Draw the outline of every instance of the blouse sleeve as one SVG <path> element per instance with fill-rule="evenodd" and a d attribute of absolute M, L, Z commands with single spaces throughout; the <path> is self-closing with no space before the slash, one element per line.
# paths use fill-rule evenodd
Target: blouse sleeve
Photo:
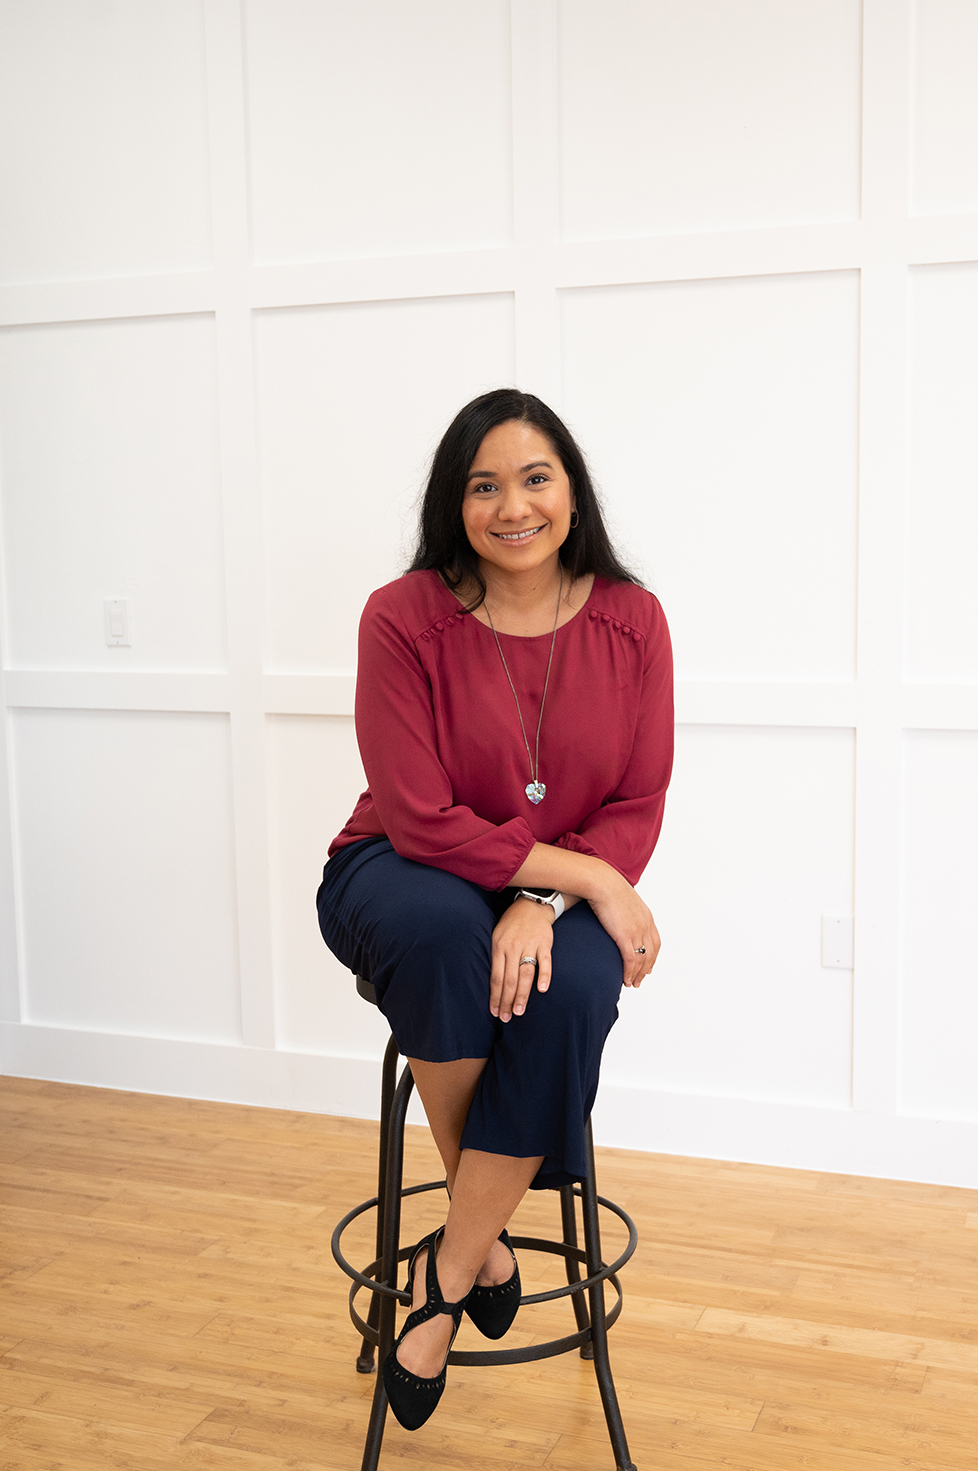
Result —
<path fill-rule="evenodd" d="M 491 890 L 504 889 L 525 860 L 536 840 L 527 822 L 520 816 L 498 825 L 477 816 L 470 807 L 455 804 L 451 782 L 438 755 L 431 686 L 410 636 L 375 598 L 370 600 L 361 620 L 355 714 L 358 742 L 372 800 L 391 844 L 400 856 L 443 869 Z"/>
<path fill-rule="evenodd" d="M 666 792 L 672 769 L 674 738 L 673 675 L 671 643 L 665 616 L 658 601 L 654 599 L 654 616 L 647 638 L 643 677 L 633 744 L 627 766 L 615 790 L 597 810 L 586 817 L 575 832 L 564 833 L 555 845 L 602 859 L 612 865 L 633 885 L 638 882 L 654 850 L 661 826 Z"/>

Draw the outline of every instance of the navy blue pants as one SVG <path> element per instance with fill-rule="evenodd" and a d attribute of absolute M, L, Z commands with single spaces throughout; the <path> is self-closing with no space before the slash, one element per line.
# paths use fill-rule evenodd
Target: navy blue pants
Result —
<path fill-rule="evenodd" d="M 343 965 L 371 980 L 402 1055 L 433 1062 L 487 1058 L 462 1136 L 461 1147 L 520 1157 L 545 1157 L 532 1188 L 549 1188 L 581 1180 L 585 1173 L 584 1128 L 596 1094 L 602 1048 L 615 1019 L 622 980 L 622 960 L 617 947 L 584 901 L 570 908 L 554 925 L 552 982 L 547 993 L 532 990 L 524 1014 L 504 1024 L 489 1013 L 491 932 L 514 893 L 486 890 L 455 875 L 399 857 L 386 838 L 362 840 L 337 852 L 327 864 L 316 900 L 325 943 Z"/>

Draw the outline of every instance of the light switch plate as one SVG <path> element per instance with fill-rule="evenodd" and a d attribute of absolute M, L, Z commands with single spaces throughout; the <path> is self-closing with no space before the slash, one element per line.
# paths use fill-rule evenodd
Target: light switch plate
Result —
<path fill-rule="evenodd" d="M 128 599 L 106 598 L 104 602 L 105 636 L 106 644 L 111 647 L 131 647 L 131 628 Z"/>

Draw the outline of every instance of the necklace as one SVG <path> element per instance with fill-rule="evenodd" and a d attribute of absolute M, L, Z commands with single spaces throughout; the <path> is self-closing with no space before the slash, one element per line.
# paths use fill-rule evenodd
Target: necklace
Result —
<path fill-rule="evenodd" d="M 538 805 L 546 795 L 546 786 L 539 778 L 539 747 L 544 707 L 548 688 L 561 603 L 563 578 L 563 570 L 561 565 L 558 597 L 545 680 L 535 740 L 535 757 L 531 753 L 518 697 L 487 603 L 483 603 L 502 663 L 516 704 L 520 727 L 530 766 L 531 779 L 524 789 L 531 804 Z"/>

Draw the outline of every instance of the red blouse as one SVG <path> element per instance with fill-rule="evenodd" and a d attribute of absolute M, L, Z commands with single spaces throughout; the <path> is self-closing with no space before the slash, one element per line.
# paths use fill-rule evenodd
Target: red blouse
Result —
<path fill-rule="evenodd" d="M 635 586 L 596 578 L 586 604 L 557 633 L 540 739 L 539 778 L 547 786 L 545 799 L 535 807 L 524 794 L 531 773 L 513 696 L 490 628 L 462 609 L 435 571 L 412 572 L 370 595 L 360 623 L 356 731 L 368 785 L 329 853 L 368 835 L 386 835 L 400 856 L 447 870 L 493 891 L 507 887 L 537 841 L 603 858 L 635 884 L 650 858 L 660 829 L 673 752 L 672 658 L 667 623 L 656 597 Z M 498 635 L 520 703 L 532 752 L 551 643 L 550 633 L 534 637 Z"/>

